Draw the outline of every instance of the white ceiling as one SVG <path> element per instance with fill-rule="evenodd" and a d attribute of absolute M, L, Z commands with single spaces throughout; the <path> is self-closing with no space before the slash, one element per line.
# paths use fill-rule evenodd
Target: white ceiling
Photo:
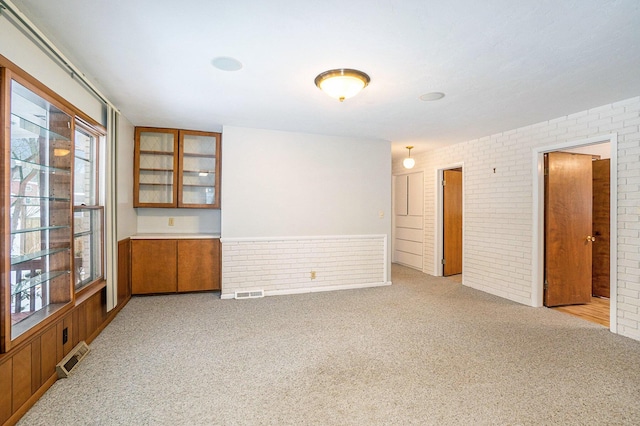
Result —
<path fill-rule="evenodd" d="M 484 136 L 640 95 L 640 0 L 327 0 L 315 2 L 304 0 L 109 0 L 13 0 L 14 4 L 34 22 L 86 75 L 133 124 L 218 131 L 225 125 L 391 140 L 394 154 L 406 152 L 404 145 L 416 145 L 416 151 Z M 315 75 L 332 68 L 357 68 L 369 74 L 372 82 L 361 94 L 340 104 L 314 86 Z M 238 72 L 216 70 L 210 62 L 221 55 L 236 58 L 245 66 Z M 447 93 L 444 99 L 434 102 L 421 102 L 419 95 L 436 91 Z"/>

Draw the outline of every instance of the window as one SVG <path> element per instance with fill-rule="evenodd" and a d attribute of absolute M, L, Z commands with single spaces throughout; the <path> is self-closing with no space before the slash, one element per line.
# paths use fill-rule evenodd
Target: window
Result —
<path fill-rule="evenodd" d="M 75 287 L 76 291 L 102 278 L 103 274 L 103 208 L 100 204 L 98 173 L 99 168 L 98 154 L 100 135 L 88 126 L 84 125 L 76 117 L 74 172 L 74 259 Z"/>

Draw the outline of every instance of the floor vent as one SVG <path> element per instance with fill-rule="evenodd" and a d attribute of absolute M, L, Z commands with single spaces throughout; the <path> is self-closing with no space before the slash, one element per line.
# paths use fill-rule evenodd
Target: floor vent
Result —
<path fill-rule="evenodd" d="M 264 290 L 256 290 L 252 291 L 236 291 L 235 294 L 235 299 L 243 299 L 260 298 L 264 297 Z"/>
<path fill-rule="evenodd" d="M 56 370 L 59 378 L 64 378 L 68 377 L 75 366 L 86 356 L 90 349 L 86 343 L 82 341 L 72 349 L 72 351 L 59 362 L 56 366 Z"/>

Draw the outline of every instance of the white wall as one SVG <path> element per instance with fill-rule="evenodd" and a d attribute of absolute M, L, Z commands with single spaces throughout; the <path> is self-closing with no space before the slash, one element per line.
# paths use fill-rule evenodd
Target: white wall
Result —
<path fill-rule="evenodd" d="M 137 220 L 137 233 L 193 233 L 220 234 L 220 210 L 202 209 L 184 209 L 162 208 L 136 208 Z M 174 218 L 174 226 L 169 226 L 169 218 Z"/>
<path fill-rule="evenodd" d="M 226 238 L 248 237 L 365 234 L 390 234 L 391 202 L 391 164 L 390 143 L 386 141 L 344 138 L 287 132 L 259 130 L 225 126 L 223 130 L 222 153 L 222 236 Z"/>
<path fill-rule="evenodd" d="M 390 143 L 386 141 L 345 138 L 224 126 L 223 132 L 222 153 L 222 297 L 232 297 L 235 291 L 262 289 L 268 295 L 385 285 L 390 283 L 390 264 L 389 241 L 391 230 L 391 158 Z"/>
<path fill-rule="evenodd" d="M 106 125 L 106 107 L 77 80 L 72 78 L 70 73 L 64 70 L 47 55 L 22 32 L 8 20 L 6 13 L 0 13 L 0 55 L 4 56 L 79 109 L 101 124 Z"/>
<path fill-rule="evenodd" d="M 535 304 L 532 284 L 533 240 L 532 236 L 534 203 L 532 161 L 534 149 L 564 142 L 617 134 L 618 187 L 617 244 L 617 324 L 619 333 L 640 340 L 640 96 L 540 123 L 415 155 L 416 169 L 425 171 L 425 240 L 424 271 L 434 271 L 436 188 L 436 170 L 450 164 L 464 163 L 464 284 L 494 294 L 528 305 Z M 401 158 L 393 163 L 394 172 L 402 172 Z"/>

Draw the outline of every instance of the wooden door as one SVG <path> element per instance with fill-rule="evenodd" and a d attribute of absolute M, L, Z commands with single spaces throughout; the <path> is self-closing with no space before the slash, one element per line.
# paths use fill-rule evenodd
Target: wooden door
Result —
<path fill-rule="evenodd" d="M 443 275 L 448 276 L 462 273 L 462 225 L 463 221 L 462 214 L 462 169 L 455 169 L 453 170 L 445 170 L 443 174 L 444 179 L 443 194 L 443 250 L 444 258 Z"/>
<path fill-rule="evenodd" d="M 554 306 L 589 303 L 591 299 L 592 249 L 592 155 L 554 152 L 545 155 L 545 287 L 544 298 L 546 306 Z"/>
<path fill-rule="evenodd" d="M 593 231 L 595 239 L 593 243 L 592 286 L 592 294 L 595 296 L 610 298 L 610 159 L 592 161 L 593 171 Z"/>
<path fill-rule="evenodd" d="M 177 267 L 176 263 L 177 255 L 177 247 L 176 240 L 133 240 L 131 247 L 131 263 L 132 271 L 131 275 L 132 285 L 132 294 L 138 294 L 166 293 L 177 291 Z"/>

